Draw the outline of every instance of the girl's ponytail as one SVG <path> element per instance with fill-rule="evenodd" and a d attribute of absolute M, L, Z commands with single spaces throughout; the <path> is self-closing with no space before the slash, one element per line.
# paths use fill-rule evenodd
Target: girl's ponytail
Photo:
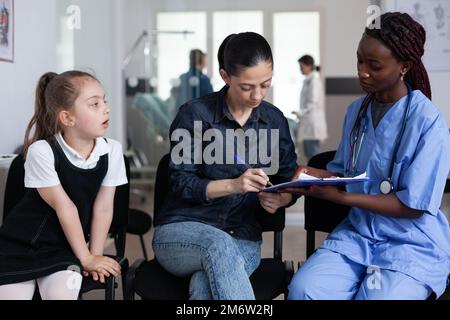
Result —
<path fill-rule="evenodd" d="M 30 122 L 27 127 L 25 135 L 23 152 L 24 156 L 26 156 L 28 148 L 32 143 L 38 140 L 47 138 L 55 133 L 56 133 L 57 127 L 58 126 L 54 127 L 53 124 L 57 123 L 56 119 L 52 121 L 48 117 L 52 114 L 48 112 L 46 98 L 46 92 L 50 82 L 58 75 L 52 72 L 48 72 L 40 77 L 36 90 L 35 99 L 35 111 L 33 116 Z M 33 127 L 34 129 L 34 134 L 30 137 Z"/>

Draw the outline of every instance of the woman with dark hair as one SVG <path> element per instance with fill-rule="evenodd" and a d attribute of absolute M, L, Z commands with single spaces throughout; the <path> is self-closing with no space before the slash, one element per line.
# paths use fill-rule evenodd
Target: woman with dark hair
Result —
<path fill-rule="evenodd" d="M 316 66 L 313 57 L 309 55 L 303 55 L 298 61 L 301 72 L 305 77 L 300 97 L 300 110 L 292 112 L 297 116 L 300 121 L 297 133 L 297 145 L 303 144 L 303 148 L 306 159 L 308 160 L 313 156 L 320 152 L 320 142 L 327 138 L 327 127 L 325 115 L 325 95 L 323 86 L 318 72 L 320 68 Z"/>
<path fill-rule="evenodd" d="M 427 73 L 421 60 L 424 50 L 426 36 L 424 28 L 407 14 L 394 12 L 381 15 L 381 29 L 365 29 L 357 51 L 358 73 L 361 86 L 367 93 L 367 97 L 358 99 L 350 105 L 345 118 L 342 139 L 334 160 L 328 164 L 327 171 L 301 166 L 296 173 L 305 172 L 318 177 L 343 176 L 355 176 L 366 172 L 372 181 L 348 186 L 344 192 L 334 187 L 314 187 L 289 191 L 327 200 L 352 207 L 348 216 L 331 234 L 295 275 L 289 288 L 289 299 L 426 299 L 434 292 L 438 297 L 444 292 L 450 270 L 450 228 L 447 220 L 439 209 L 450 164 L 450 143 L 448 127 L 438 109 L 431 101 L 431 91 Z"/>
<path fill-rule="evenodd" d="M 256 214 L 263 207 L 268 213 L 275 213 L 277 209 L 291 204 L 297 199 L 289 194 L 258 193 L 268 184 L 270 173 L 272 182 L 289 181 L 296 169 L 296 157 L 286 118 L 276 107 L 263 100 L 270 88 L 272 79 L 273 60 L 270 46 L 263 37 L 255 33 L 248 32 L 228 36 L 219 48 L 220 73 L 226 85 L 222 90 L 188 102 L 181 107 L 171 127 L 171 161 L 169 166 L 170 190 L 167 199 L 155 220 L 156 226 L 153 242 L 153 247 L 157 260 L 168 271 L 177 276 L 190 276 L 190 299 L 214 299 L 219 300 L 255 298 L 249 277 L 260 263 L 261 230 Z M 270 164 L 261 157 L 261 150 L 269 147 L 270 140 Z M 186 148 L 180 149 L 177 143 L 180 136 L 189 141 Z M 208 158 L 208 152 L 214 144 L 215 153 Z M 252 136 L 259 137 L 258 141 L 252 141 Z M 228 140 L 230 131 L 234 135 Z M 260 139 L 268 133 L 267 139 Z"/>

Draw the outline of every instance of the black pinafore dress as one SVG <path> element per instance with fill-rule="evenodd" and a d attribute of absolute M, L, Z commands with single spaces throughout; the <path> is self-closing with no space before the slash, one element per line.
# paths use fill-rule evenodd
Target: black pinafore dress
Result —
<path fill-rule="evenodd" d="M 56 213 L 40 196 L 36 189 L 30 187 L 20 202 L 10 212 L 0 230 L 0 285 L 24 282 L 46 276 L 59 271 L 68 270 L 81 270 L 81 265 L 71 248 L 60 224 Z M 55 158 L 55 169 L 63 188 L 77 208 L 85 239 L 88 242 L 91 223 L 93 205 L 108 168 L 108 154 L 101 156 L 95 167 L 91 169 L 82 169 L 75 166 L 69 161 L 55 138 L 51 137 L 47 140 L 51 147 Z"/>

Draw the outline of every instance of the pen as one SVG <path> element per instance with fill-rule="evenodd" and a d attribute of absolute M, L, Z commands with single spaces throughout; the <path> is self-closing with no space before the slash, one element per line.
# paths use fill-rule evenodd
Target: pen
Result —
<path fill-rule="evenodd" d="M 248 169 L 253 169 L 253 167 L 252 167 L 246 163 L 236 154 L 234 154 L 234 158 L 236 159 L 239 164 L 243 165 Z M 267 183 L 268 186 L 273 186 L 273 185 L 269 180 Z"/>

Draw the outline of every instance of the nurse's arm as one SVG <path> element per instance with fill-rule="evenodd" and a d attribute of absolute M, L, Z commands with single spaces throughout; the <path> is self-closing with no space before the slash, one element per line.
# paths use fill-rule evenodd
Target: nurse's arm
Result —
<path fill-rule="evenodd" d="M 340 202 L 338 197 L 337 199 L 340 203 L 345 205 L 359 207 L 363 209 L 383 215 L 398 218 L 418 218 L 422 216 L 423 212 L 406 206 L 399 200 L 395 194 L 381 195 L 370 195 L 353 193 L 342 191 L 342 196 Z"/>
<path fill-rule="evenodd" d="M 341 190 L 335 187 L 325 186 L 312 186 L 308 188 L 290 188 L 283 191 L 284 192 L 294 193 L 302 195 L 314 197 L 326 200 L 340 204 L 353 207 L 358 207 L 373 212 L 378 213 L 382 215 L 399 218 L 418 218 L 424 213 L 418 210 L 412 209 L 406 206 L 399 200 L 395 194 L 383 195 L 371 195 L 352 193 Z"/>

